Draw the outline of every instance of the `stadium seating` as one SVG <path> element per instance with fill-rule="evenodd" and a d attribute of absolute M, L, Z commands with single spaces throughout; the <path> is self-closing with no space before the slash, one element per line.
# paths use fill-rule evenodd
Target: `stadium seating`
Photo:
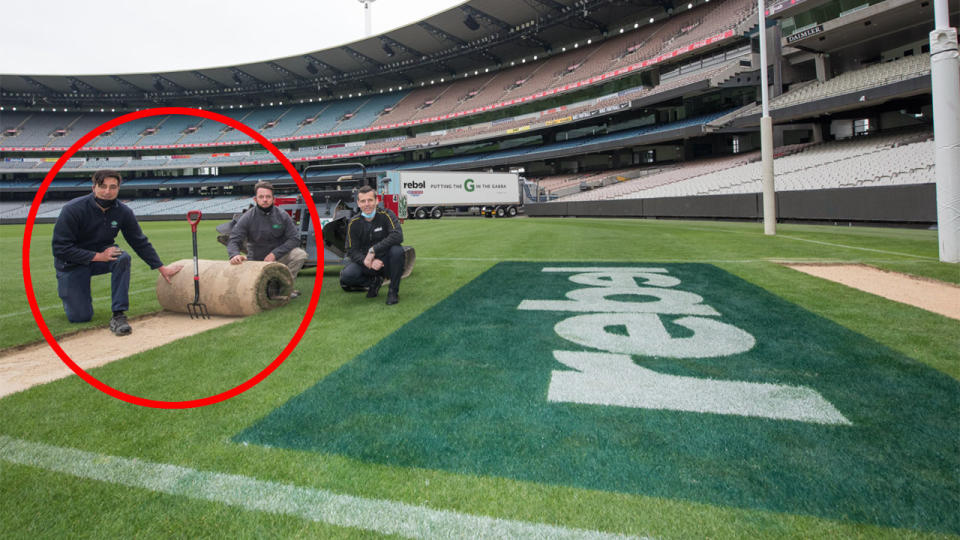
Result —
<path fill-rule="evenodd" d="M 811 189 L 829 189 L 877 185 L 896 185 L 934 182 L 934 146 L 929 134 L 921 134 L 919 142 L 916 134 L 893 134 L 858 138 L 809 146 L 794 154 L 786 155 L 775 160 L 775 183 L 777 191 L 789 191 Z M 753 152 L 748 154 L 683 163 L 674 168 L 618 184 L 560 198 L 562 201 L 615 199 L 620 198 L 653 198 L 691 196 L 734 193 L 760 193 L 761 187 L 759 153 Z"/>
<path fill-rule="evenodd" d="M 688 45 L 723 30 L 741 26 L 756 8 L 750 0 L 728 0 L 702 5 L 634 31 L 624 33 L 598 44 L 574 49 L 536 61 L 529 61 L 493 74 L 485 74 L 422 88 L 366 97 L 334 100 L 320 104 L 279 106 L 241 111 L 220 111 L 229 116 L 240 120 L 270 138 L 318 135 L 343 130 L 359 129 L 427 119 L 500 103 L 513 98 L 524 97 L 626 66 Z M 150 117 L 125 124 L 91 142 L 89 147 L 141 146 L 238 142 L 249 138 L 241 132 L 225 130 L 219 123 L 185 117 L 175 119 Z M 72 114 L 47 113 L 38 115 L 16 116 L 2 125 L 15 122 L 21 129 L 17 135 L 0 139 L 6 147 L 67 147 L 91 129 L 115 116 L 108 113 Z M 51 138 L 49 134 L 58 129 L 68 129 L 64 137 Z M 200 127 L 192 133 L 182 133 L 187 127 Z M 393 108 L 387 114 L 380 114 L 385 108 Z M 701 24 L 709 16 L 711 24 Z"/>
<path fill-rule="evenodd" d="M 773 111 L 799 104 L 812 102 L 831 97 L 879 87 L 901 81 L 930 75 L 930 54 L 921 54 L 872 65 L 861 69 L 843 73 L 822 83 L 815 81 L 784 93 L 770 100 L 769 107 Z M 760 104 L 740 112 L 737 117 L 760 113 Z"/>

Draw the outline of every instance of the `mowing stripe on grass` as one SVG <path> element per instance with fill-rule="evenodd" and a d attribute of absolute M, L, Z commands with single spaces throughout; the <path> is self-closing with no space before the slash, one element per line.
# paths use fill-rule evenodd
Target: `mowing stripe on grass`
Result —
<path fill-rule="evenodd" d="M 32 442 L 0 435 L 0 459 L 8 462 L 71 475 L 77 477 L 236 506 L 249 510 L 292 515 L 318 522 L 416 538 L 443 538 L 460 537 L 489 538 L 628 538 L 623 535 L 466 514 L 390 501 L 337 494 L 329 491 L 261 480 L 239 475 L 196 470 L 175 465 L 155 463 Z"/>

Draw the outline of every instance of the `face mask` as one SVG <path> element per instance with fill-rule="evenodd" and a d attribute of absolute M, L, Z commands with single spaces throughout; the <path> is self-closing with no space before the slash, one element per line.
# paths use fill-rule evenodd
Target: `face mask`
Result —
<path fill-rule="evenodd" d="M 376 209 L 368 214 L 364 212 L 361 211 L 362 216 L 367 219 L 371 219 L 375 216 L 376 212 Z"/>
<path fill-rule="evenodd" d="M 95 200 L 98 205 L 102 208 L 106 209 L 111 207 L 115 205 L 116 199 L 110 200 L 106 200 L 95 197 Z"/>

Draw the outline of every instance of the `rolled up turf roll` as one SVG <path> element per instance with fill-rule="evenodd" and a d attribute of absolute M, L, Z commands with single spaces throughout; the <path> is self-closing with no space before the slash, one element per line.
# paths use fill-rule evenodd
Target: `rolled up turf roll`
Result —
<path fill-rule="evenodd" d="M 286 265 L 276 262 L 246 261 L 238 265 L 233 265 L 224 260 L 209 260 L 199 259 L 199 303 L 205 304 L 210 315 L 245 316 L 282 306 L 290 300 L 288 296 L 293 289 L 293 279 Z M 184 268 L 171 278 L 171 284 L 159 275 L 156 285 L 157 298 L 163 308 L 170 311 L 188 313 L 187 305 L 195 301 L 193 259 L 183 259 L 167 266 L 182 264 Z"/>

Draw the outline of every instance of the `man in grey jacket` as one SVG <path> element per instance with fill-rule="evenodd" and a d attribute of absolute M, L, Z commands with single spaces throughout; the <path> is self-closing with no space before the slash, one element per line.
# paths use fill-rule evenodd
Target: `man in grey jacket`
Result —
<path fill-rule="evenodd" d="M 246 259 L 269 262 L 278 262 L 286 265 L 295 279 L 307 258 L 307 252 L 300 248 L 300 235 L 291 217 L 284 211 L 274 207 L 274 191 L 271 183 L 259 180 L 255 186 L 255 206 L 242 215 L 231 230 L 227 246 L 231 264 L 242 264 Z M 247 255 L 240 253 L 246 241 Z M 294 290 L 290 297 L 299 296 L 299 291 Z"/>

